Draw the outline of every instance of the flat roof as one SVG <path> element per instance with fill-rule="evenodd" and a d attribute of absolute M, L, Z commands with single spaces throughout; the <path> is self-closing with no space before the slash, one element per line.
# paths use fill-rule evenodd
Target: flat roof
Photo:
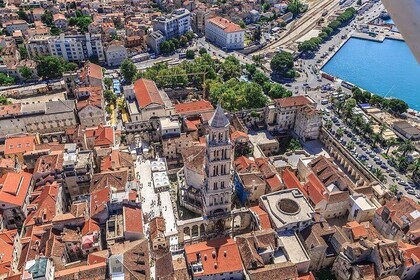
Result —
<path fill-rule="evenodd" d="M 265 210 L 266 210 L 269 215 L 275 229 L 281 229 L 289 224 L 308 221 L 312 219 L 313 209 L 299 189 L 295 188 L 296 189 L 288 189 L 275 192 L 264 195 L 260 198 Z"/>

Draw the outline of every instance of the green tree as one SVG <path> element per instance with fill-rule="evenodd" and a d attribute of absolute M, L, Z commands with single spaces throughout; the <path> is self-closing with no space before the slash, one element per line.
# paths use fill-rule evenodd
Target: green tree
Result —
<path fill-rule="evenodd" d="M 353 107 L 354 109 L 357 103 L 355 99 L 354 98 L 350 98 L 345 101 L 343 109 L 344 114 L 348 120 L 352 115 L 353 109 Z"/>
<path fill-rule="evenodd" d="M 12 104 L 12 102 L 7 99 L 8 98 L 2 95 L 0 95 L 0 105 L 5 105 Z"/>
<path fill-rule="evenodd" d="M 162 54 L 167 55 L 173 52 L 173 46 L 172 46 L 170 41 L 165 41 L 160 44 L 160 52 L 161 50 Z"/>
<path fill-rule="evenodd" d="M 401 153 L 402 151 L 402 156 L 405 158 L 406 155 L 414 151 L 415 150 L 415 146 L 411 140 L 406 140 L 402 143 L 401 143 L 398 149 Z"/>
<path fill-rule="evenodd" d="M 262 72 L 258 70 L 257 70 L 253 76 L 252 79 L 252 81 L 260 85 L 262 85 L 267 82 L 270 82 L 270 79 Z"/>
<path fill-rule="evenodd" d="M 19 19 L 23 20 L 27 22 L 29 22 L 29 19 L 26 13 L 23 9 L 20 8 L 17 12 L 17 13 L 19 17 Z"/>
<path fill-rule="evenodd" d="M 49 79 L 52 78 L 58 78 L 62 76 L 63 72 L 69 71 L 73 71 L 77 69 L 77 65 L 74 63 L 70 63 L 64 60 L 63 58 L 54 56 L 41 56 L 36 58 L 37 66 L 37 70 L 38 76 Z"/>
<path fill-rule="evenodd" d="M 291 1 L 290 1 L 287 7 L 287 9 L 288 11 L 293 13 L 294 17 L 295 16 L 302 12 L 303 6 L 303 5 L 301 1 L 299 0 L 293 0 Z"/>
<path fill-rule="evenodd" d="M 398 186 L 394 184 L 389 187 L 389 191 L 394 195 L 397 195 L 398 193 Z"/>
<path fill-rule="evenodd" d="M 189 41 L 193 40 L 194 36 L 194 32 L 190 31 L 186 32 L 184 35 L 188 40 Z"/>
<path fill-rule="evenodd" d="M 262 10 L 263 12 L 267 12 L 270 8 L 270 4 L 269 3 L 266 3 L 262 4 Z"/>
<path fill-rule="evenodd" d="M 131 84 L 137 72 L 136 66 L 130 60 L 126 59 L 121 63 L 120 69 L 121 73 L 127 84 Z"/>
<path fill-rule="evenodd" d="M 281 75 L 285 75 L 289 70 L 293 69 L 294 63 L 292 54 L 291 54 L 287 52 L 280 52 L 275 55 L 272 59 L 270 63 L 271 70 Z"/>
<path fill-rule="evenodd" d="M 332 121 L 331 120 L 327 120 L 325 123 L 325 127 L 329 130 L 331 130 L 332 126 Z"/>
<path fill-rule="evenodd" d="M 189 41 L 187 37 L 185 36 L 181 36 L 179 40 L 179 45 L 182 47 L 186 47 Z"/>
<path fill-rule="evenodd" d="M 24 46 L 20 46 L 19 49 L 19 53 L 21 57 L 21 59 L 27 59 L 28 57 L 28 52 L 27 50 Z"/>
<path fill-rule="evenodd" d="M 236 78 L 240 77 L 242 70 L 239 60 L 236 57 L 232 56 L 228 56 L 225 60 L 221 65 L 220 73 L 224 81 L 225 80 L 226 81 L 232 78 Z"/>
<path fill-rule="evenodd" d="M 104 83 L 107 89 L 110 89 L 113 85 L 113 81 L 112 79 L 107 77 L 108 78 L 104 78 Z"/>
<path fill-rule="evenodd" d="M 292 138 L 289 143 L 287 147 L 287 151 L 291 151 L 300 150 L 302 149 L 302 146 L 300 142 L 299 141 L 299 140 Z"/>
<path fill-rule="evenodd" d="M 335 134 L 338 139 L 341 139 L 344 133 L 343 129 L 342 128 L 338 128 L 340 129 L 337 129 L 336 134 Z"/>
<path fill-rule="evenodd" d="M 238 23 L 241 28 L 244 29 L 246 28 L 246 25 L 244 21 L 242 20 L 240 20 L 239 23 Z"/>
<path fill-rule="evenodd" d="M 200 48 L 199 53 L 201 55 L 207 54 L 207 50 L 203 47 L 204 48 Z"/>
<path fill-rule="evenodd" d="M 388 155 L 390 148 L 398 143 L 398 141 L 394 138 L 390 138 L 386 140 L 386 147 L 387 145 L 386 155 Z"/>
<path fill-rule="evenodd" d="M 269 91 L 268 94 L 269 97 L 274 99 L 279 98 L 290 97 L 292 96 L 292 92 L 288 90 L 284 87 L 281 85 L 277 83 L 272 83 Z"/>
<path fill-rule="evenodd" d="M 44 14 L 41 16 L 41 20 L 45 25 L 50 27 L 53 26 L 53 16 L 51 11 L 45 10 Z"/>
<path fill-rule="evenodd" d="M 33 71 L 29 68 L 27 66 L 23 66 L 23 67 L 19 69 L 19 71 L 22 77 L 26 80 L 31 78 L 33 74 Z"/>
<path fill-rule="evenodd" d="M 245 69 L 248 74 L 248 78 L 252 79 L 253 75 L 256 73 L 257 69 L 255 64 L 246 64 L 245 67 Z"/>
<path fill-rule="evenodd" d="M 5 85 L 11 85 L 15 84 L 15 82 L 14 78 L 6 75 L 7 74 L 1 73 L 0 74 L 0 85 L 4 86 Z"/>
<path fill-rule="evenodd" d="M 195 58 L 195 54 L 193 50 L 187 50 L 186 53 L 186 58 L 189 59 L 193 59 Z"/>
<path fill-rule="evenodd" d="M 109 104 L 115 104 L 116 102 L 116 98 L 117 100 L 116 96 L 112 90 L 105 90 L 104 93 L 104 97 L 105 101 Z"/>
<path fill-rule="evenodd" d="M 381 181 L 383 181 L 385 177 L 383 174 L 382 170 L 380 168 L 376 168 L 373 170 L 373 174 Z"/>
<path fill-rule="evenodd" d="M 57 36 L 62 33 L 62 30 L 61 29 L 56 27 L 57 26 L 51 26 L 50 29 L 50 34 L 53 36 Z"/>
<path fill-rule="evenodd" d="M 393 99 L 388 100 L 389 103 L 388 104 L 390 110 L 396 113 L 397 113 L 401 114 L 406 112 L 409 107 L 407 103 L 401 100 L 393 98 Z"/>

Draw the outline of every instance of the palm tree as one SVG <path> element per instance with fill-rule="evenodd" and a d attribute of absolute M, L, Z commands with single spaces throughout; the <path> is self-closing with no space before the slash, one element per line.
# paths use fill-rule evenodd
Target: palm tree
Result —
<path fill-rule="evenodd" d="M 383 174 L 382 170 L 378 168 L 375 168 L 373 171 L 374 175 L 381 181 L 383 181 L 385 177 Z"/>
<path fill-rule="evenodd" d="M 351 141 L 346 144 L 348 145 L 346 145 L 349 150 L 350 150 L 354 149 L 355 145 L 356 144 L 352 141 Z"/>
<path fill-rule="evenodd" d="M 398 157 L 397 161 L 397 165 L 400 172 L 405 173 L 407 170 L 409 166 L 408 160 L 406 156 L 402 155 Z"/>
<path fill-rule="evenodd" d="M 332 126 L 332 122 L 333 121 L 330 120 L 326 121 L 325 126 L 328 130 L 331 130 Z"/>
<path fill-rule="evenodd" d="M 408 139 L 407 138 L 399 147 L 399 151 L 401 151 L 403 156 L 405 157 L 407 153 L 410 153 L 415 150 L 415 147 L 412 141 Z"/>
<path fill-rule="evenodd" d="M 394 184 L 395 185 L 391 185 L 389 188 L 389 190 L 392 194 L 397 195 L 398 191 L 398 186 Z"/>
<path fill-rule="evenodd" d="M 416 158 L 410 165 L 408 169 L 413 172 L 413 177 L 415 177 L 419 175 L 420 175 L 420 158 Z"/>
<path fill-rule="evenodd" d="M 372 136 L 373 140 L 373 146 L 375 147 L 377 143 L 378 142 L 382 139 L 381 138 L 380 134 L 375 133 L 374 132 Z"/>
<path fill-rule="evenodd" d="M 387 139 L 386 142 L 387 149 L 386 151 L 386 155 L 388 155 L 390 148 L 394 145 L 398 143 L 398 141 L 394 138 L 389 138 L 391 139 Z"/>
<path fill-rule="evenodd" d="M 362 126 L 362 131 L 363 131 L 365 136 L 371 134 L 373 130 L 372 127 L 372 123 L 370 122 L 366 122 L 368 123 L 364 123 Z"/>
<path fill-rule="evenodd" d="M 338 128 L 340 129 L 337 129 L 336 134 L 337 138 L 339 139 L 343 136 L 344 132 L 342 128 Z"/>

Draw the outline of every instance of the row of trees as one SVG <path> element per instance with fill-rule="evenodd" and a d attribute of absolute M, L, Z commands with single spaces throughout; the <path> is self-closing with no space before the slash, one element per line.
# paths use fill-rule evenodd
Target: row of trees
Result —
<path fill-rule="evenodd" d="M 368 103 L 372 105 L 377 106 L 385 110 L 388 110 L 395 113 L 401 114 L 406 112 L 409 107 L 407 103 L 399 99 L 393 98 L 388 99 L 371 93 L 367 91 L 363 91 L 357 87 L 353 87 L 352 91 L 354 99 L 359 103 Z"/>
<path fill-rule="evenodd" d="M 0 86 L 12 85 L 15 84 L 15 80 L 14 78 L 3 73 L 0 73 Z"/>
<path fill-rule="evenodd" d="M 174 38 L 163 42 L 160 45 L 160 49 L 161 53 L 165 55 L 173 53 L 174 51 L 180 47 L 186 47 L 190 41 L 194 38 L 194 33 L 190 31 L 188 32 L 178 38 Z"/>
<path fill-rule="evenodd" d="M 337 19 L 329 23 L 328 26 L 323 28 L 321 32 L 318 36 L 305 41 L 301 42 L 298 47 L 299 51 L 304 52 L 310 52 L 314 51 L 318 49 L 320 44 L 321 44 L 331 35 L 341 27 L 347 24 L 353 17 L 357 11 L 352 7 L 346 9 L 344 13 L 340 15 Z"/>

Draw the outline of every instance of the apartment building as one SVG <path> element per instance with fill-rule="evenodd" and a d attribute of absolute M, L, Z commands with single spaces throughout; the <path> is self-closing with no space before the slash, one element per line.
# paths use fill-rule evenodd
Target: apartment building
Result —
<path fill-rule="evenodd" d="M 50 50 L 49 46 L 48 41 L 51 36 L 39 35 L 35 35 L 27 40 L 25 44 L 28 54 L 29 58 L 33 59 L 38 56 L 50 55 Z"/>
<path fill-rule="evenodd" d="M 205 25 L 206 23 L 210 18 L 212 14 L 211 11 L 198 9 L 191 13 L 192 24 L 191 24 L 193 32 L 199 35 L 204 35 L 205 31 Z"/>
<path fill-rule="evenodd" d="M 48 41 L 50 52 L 53 55 L 61 57 L 68 61 L 85 61 L 91 57 L 95 57 L 100 61 L 104 61 L 105 57 L 100 34 L 93 34 L 87 33 L 85 34 L 67 35 L 63 33 L 58 36 L 50 37 Z"/>
<path fill-rule="evenodd" d="M 162 32 L 167 40 L 178 37 L 191 30 L 191 19 L 190 12 L 185 9 L 177 9 L 171 14 L 163 16 L 158 17 L 153 20 L 153 30 L 158 32 L 158 30 Z"/>
<path fill-rule="evenodd" d="M 244 45 L 245 31 L 238 25 L 224 18 L 216 16 L 210 19 L 206 22 L 205 29 L 205 38 L 214 44 L 219 46 L 224 49 L 228 50 L 237 49 L 243 49 Z"/>
<path fill-rule="evenodd" d="M 157 54 L 161 53 L 160 52 L 160 45 L 165 41 L 165 37 L 163 33 L 159 30 L 157 31 L 155 31 L 147 35 L 146 39 L 146 43 L 148 47 L 149 47 Z"/>

